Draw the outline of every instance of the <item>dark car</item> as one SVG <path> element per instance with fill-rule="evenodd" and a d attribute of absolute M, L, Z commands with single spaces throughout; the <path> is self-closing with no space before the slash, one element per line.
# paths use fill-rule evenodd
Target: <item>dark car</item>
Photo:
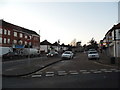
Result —
<path fill-rule="evenodd" d="M 58 52 L 53 51 L 49 52 L 47 55 L 46 53 L 47 57 L 51 57 L 59 55 L 58 54 Z"/>
<path fill-rule="evenodd" d="M 18 53 L 14 52 L 9 52 L 7 53 L 2 56 L 4 60 L 5 59 L 14 59 L 14 58 L 19 56 Z"/>

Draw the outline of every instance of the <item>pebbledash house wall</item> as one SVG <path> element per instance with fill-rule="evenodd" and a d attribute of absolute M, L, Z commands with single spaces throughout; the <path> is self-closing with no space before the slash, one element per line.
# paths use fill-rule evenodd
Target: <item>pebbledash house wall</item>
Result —
<path fill-rule="evenodd" d="M 7 49 L 8 47 L 11 52 L 13 48 L 16 48 L 13 46 L 18 45 L 19 45 L 19 44 L 24 46 L 29 44 L 33 47 L 32 48 L 38 49 L 39 51 L 40 47 L 40 35 L 39 35 L 34 31 L 18 26 L 7 22 L 3 20 L 0 20 L 0 48 L 2 51 L 2 53 L 6 53 L 3 51 L 9 52 L 5 50 L 9 50 Z"/>
<path fill-rule="evenodd" d="M 109 42 L 108 43 L 106 51 L 107 55 L 111 56 L 112 57 L 120 57 L 120 23 L 116 25 L 115 25 L 106 33 L 105 38 L 106 36 L 105 42 Z M 116 40 L 115 38 L 116 36 Z"/>

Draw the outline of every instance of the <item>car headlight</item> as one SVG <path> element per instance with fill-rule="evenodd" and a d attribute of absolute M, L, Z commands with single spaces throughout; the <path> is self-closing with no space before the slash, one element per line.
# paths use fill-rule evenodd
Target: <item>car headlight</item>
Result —
<path fill-rule="evenodd" d="M 50 55 L 53 56 L 53 54 Z"/>

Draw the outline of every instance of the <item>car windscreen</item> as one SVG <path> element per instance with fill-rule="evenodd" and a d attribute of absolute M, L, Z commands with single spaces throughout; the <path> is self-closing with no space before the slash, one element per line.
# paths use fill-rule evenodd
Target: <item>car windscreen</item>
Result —
<path fill-rule="evenodd" d="M 89 54 L 94 54 L 98 52 L 96 52 L 89 52 Z"/>
<path fill-rule="evenodd" d="M 64 52 L 64 54 L 72 54 L 69 52 Z"/>

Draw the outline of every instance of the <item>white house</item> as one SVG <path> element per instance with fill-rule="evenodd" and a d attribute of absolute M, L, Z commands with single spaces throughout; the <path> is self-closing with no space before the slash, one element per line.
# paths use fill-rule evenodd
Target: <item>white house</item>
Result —
<path fill-rule="evenodd" d="M 40 51 L 43 52 L 47 53 L 51 48 L 51 43 L 46 40 L 44 40 L 44 41 L 40 43 Z"/>
<path fill-rule="evenodd" d="M 107 32 L 103 41 L 105 43 L 105 47 L 108 48 L 106 50 L 108 54 L 112 57 L 120 57 L 120 23 L 116 25 L 115 25 Z"/>

